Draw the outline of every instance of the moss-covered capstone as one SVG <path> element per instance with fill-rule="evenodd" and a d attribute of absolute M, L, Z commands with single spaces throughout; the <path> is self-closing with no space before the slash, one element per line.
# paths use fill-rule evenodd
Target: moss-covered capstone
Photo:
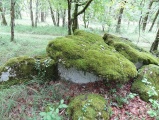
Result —
<path fill-rule="evenodd" d="M 155 57 L 151 54 L 148 52 L 147 52 L 133 44 L 132 42 L 127 39 L 120 37 L 115 36 L 110 34 L 105 34 L 103 37 L 103 38 L 105 42 L 106 43 L 111 46 L 115 48 L 118 52 L 124 56 L 129 60 L 135 64 L 141 63 L 139 64 L 142 64 L 138 67 L 141 67 L 143 65 L 154 64 L 158 65 L 159 63 L 156 57 Z"/>
<path fill-rule="evenodd" d="M 147 92 L 151 92 L 154 93 L 154 89 L 158 94 L 158 96 L 155 95 L 151 97 L 158 99 L 159 99 L 159 66 L 151 64 L 150 65 L 146 65 L 141 68 L 138 73 L 138 75 L 133 84 L 132 83 L 131 91 L 139 94 L 142 99 L 146 101 L 148 101 L 150 97 L 149 96 Z M 154 87 L 156 88 L 153 88 Z"/>
<path fill-rule="evenodd" d="M 51 58 L 44 56 L 46 57 L 38 57 L 32 58 L 34 57 L 21 56 L 23 57 L 16 57 L 9 60 L 2 66 L 0 68 L 0 81 L 5 81 L 19 79 L 29 79 L 33 77 L 34 76 L 41 76 L 49 79 L 53 79 L 55 76 L 56 71 L 55 67 L 56 67 L 54 63 L 55 63 L 54 60 L 50 59 Z"/>
<path fill-rule="evenodd" d="M 80 120 L 78 119 L 87 120 L 97 120 L 95 119 L 99 120 L 100 119 L 109 120 L 110 115 L 111 113 L 111 109 L 107 102 L 102 96 L 95 94 L 86 94 L 84 95 L 80 95 L 72 99 L 68 106 L 67 111 L 68 115 L 74 120 Z"/>
<path fill-rule="evenodd" d="M 135 77 L 137 74 L 136 68 L 132 62 L 131 62 L 118 52 L 112 47 L 109 47 L 103 40 L 101 36 L 91 33 L 77 30 L 74 35 L 58 38 L 50 42 L 47 47 L 47 51 L 48 55 L 56 61 L 62 63 L 66 67 L 70 68 L 71 67 L 75 67 L 76 69 L 88 72 L 91 72 L 98 76 L 99 76 L 109 81 L 109 80 L 117 82 L 126 82 L 131 78 Z"/>

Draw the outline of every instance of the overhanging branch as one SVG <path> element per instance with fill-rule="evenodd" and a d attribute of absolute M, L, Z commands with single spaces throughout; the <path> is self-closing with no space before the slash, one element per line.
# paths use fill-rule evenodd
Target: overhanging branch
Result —
<path fill-rule="evenodd" d="M 84 11 L 85 13 L 85 11 L 91 3 L 93 0 L 89 0 L 83 9 L 79 12 L 78 12 L 76 16 L 77 16 L 83 13 Z"/>

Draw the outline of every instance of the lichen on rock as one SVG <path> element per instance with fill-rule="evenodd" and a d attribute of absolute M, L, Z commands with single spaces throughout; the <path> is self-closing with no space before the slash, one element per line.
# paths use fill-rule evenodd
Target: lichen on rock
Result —
<path fill-rule="evenodd" d="M 118 52 L 112 47 L 108 46 L 103 40 L 101 36 L 91 33 L 78 30 L 77 30 L 74 35 L 58 38 L 50 42 L 47 47 L 47 52 L 49 56 L 57 62 L 59 62 L 63 64 L 67 68 L 74 67 L 79 70 L 81 70 L 92 73 L 103 78 L 108 81 L 120 82 L 122 83 L 126 82 L 131 78 L 136 77 L 137 73 L 136 69 L 133 63 L 131 62 Z"/>
<path fill-rule="evenodd" d="M 150 97 L 149 96 L 148 92 L 153 92 L 154 94 L 155 90 L 158 94 L 158 97 L 157 95 L 153 95 L 152 98 L 157 99 L 159 99 L 159 66 L 151 64 L 150 65 L 146 65 L 141 68 L 138 72 L 138 76 L 137 77 L 133 83 L 131 89 L 132 92 L 138 93 L 143 100 L 148 101 Z"/>
<path fill-rule="evenodd" d="M 74 120 L 82 119 L 83 120 L 93 120 L 98 119 L 98 120 L 100 119 L 109 120 L 111 112 L 111 109 L 109 105 L 105 99 L 101 96 L 96 94 L 84 94 L 86 95 L 81 95 L 77 96 L 71 100 L 71 101 L 68 106 L 67 112 L 70 117 Z"/>
<path fill-rule="evenodd" d="M 148 52 L 147 52 L 135 45 L 130 41 L 126 39 L 119 37 L 109 34 L 105 34 L 103 38 L 105 42 L 106 43 L 111 46 L 115 48 L 118 52 L 124 56 L 129 60 L 135 64 L 139 63 L 143 64 L 140 66 L 138 67 L 141 67 L 142 65 L 155 64 L 158 65 L 159 63 L 159 62 L 156 57 L 151 54 Z"/>

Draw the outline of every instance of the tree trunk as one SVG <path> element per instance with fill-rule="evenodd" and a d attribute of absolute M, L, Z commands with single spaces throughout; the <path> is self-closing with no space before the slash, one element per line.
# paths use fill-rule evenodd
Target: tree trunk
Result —
<path fill-rule="evenodd" d="M 38 17 L 38 12 L 39 14 L 38 8 L 39 4 L 39 0 L 36 0 L 36 14 L 35 23 L 35 27 L 37 27 Z"/>
<path fill-rule="evenodd" d="M 2 6 L 2 4 L 1 0 L 0 1 L 0 9 L 2 20 L 1 25 L 7 26 L 7 22 L 5 18 L 5 16 Z"/>
<path fill-rule="evenodd" d="M 84 27 L 87 28 L 86 15 L 85 11 L 83 17 Z"/>
<path fill-rule="evenodd" d="M 86 19 L 86 13 L 85 11 L 83 17 L 84 27 L 87 28 L 88 28 L 89 24 L 89 14 Z"/>
<path fill-rule="evenodd" d="M 34 26 L 34 20 L 32 7 L 32 0 L 30 0 L 30 12 L 31 24 L 33 28 Z"/>
<path fill-rule="evenodd" d="M 72 28 L 73 34 L 77 28 L 78 30 L 78 15 L 77 17 L 78 11 L 78 3 L 76 1 L 75 8 L 73 16 L 73 20 L 72 23 L 73 21 Z"/>
<path fill-rule="evenodd" d="M 65 26 L 65 22 L 66 14 L 66 10 L 63 11 L 63 12 L 62 25 L 64 28 Z"/>
<path fill-rule="evenodd" d="M 45 22 L 45 18 L 43 17 L 45 16 L 43 11 L 41 11 L 41 22 Z"/>
<path fill-rule="evenodd" d="M 116 32 L 119 33 L 120 33 L 120 29 L 121 25 L 122 17 L 124 9 L 125 8 L 121 7 L 120 10 L 117 24 L 116 28 Z"/>
<path fill-rule="evenodd" d="M 60 22 L 60 14 L 58 9 L 56 13 L 57 15 L 57 21 L 56 19 L 57 22 L 57 26 L 59 26 Z"/>
<path fill-rule="evenodd" d="M 145 31 L 146 30 L 147 22 L 150 10 L 152 6 L 153 2 L 153 0 L 151 0 L 148 7 L 148 12 L 147 12 L 145 17 L 143 19 L 143 26 L 142 30 Z"/>
<path fill-rule="evenodd" d="M 50 9 L 52 21 L 53 21 L 54 26 L 56 26 L 56 22 L 53 10 L 51 5 L 50 0 L 48 0 Z"/>
<path fill-rule="evenodd" d="M 83 13 L 85 12 L 85 11 L 89 6 L 93 0 L 88 0 L 85 5 L 84 8 L 80 11 L 78 13 L 78 7 L 82 5 L 83 5 L 85 4 L 79 4 L 79 0 L 74 1 L 76 2 L 75 5 L 75 7 L 72 21 L 73 22 L 72 27 L 72 31 L 75 32 L 76 28 L 77 30 L 79 26 L 78 25 L 78 16 Z"/>
<path fill-rule="evenodd" d="M 149 30 L 149 32 L 151 32 L 155 23 L 157 18 L 159 14 L 159 8 L 158 11 L 156 13 L 155 18 L 154 18 L 151 26 Z"/>
<path fill-rule="evenodd" d="M 159 27 L 158 29 L 155 40 L 152 44 L 150 50 L 150 52 L 156 51 L 158 49 L 159 39 Z"/>
<path fill-rule="evenodd" d="M 14 40 L 14 32 L 15 18 L 15 10 L 14 9 L 15 5 L 15 1 L 13 0 L 11 0 L 11 7 L 10 11 L 11 21 L 11 42 L 15 41 Z"/>
<path fill-rule="evenodd" d="M 72 1 L 73 0 L 67 0 L 68 6 L 68 35 L 71 35 L 72 31 L 71 33 L 72 24 L 71 13 L 72 3 L 71 5 Z"/>

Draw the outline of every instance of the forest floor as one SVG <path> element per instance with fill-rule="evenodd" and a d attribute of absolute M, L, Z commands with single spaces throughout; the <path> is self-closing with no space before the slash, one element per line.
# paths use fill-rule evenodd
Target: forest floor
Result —
<path fill-rule="evenodd" d="M 124 85 L 106 85 L 101 81 L 93 83 L 83 84 L 77 84 L 62 80 L 45 82 L 40 80 L 35 79 L 27 83 L 19 85 L 15 85 L 10 87 L 6 89 L 0 90 L 0 120 L 41 120 L 39 113 L 46 110 L 47 106 L 52 106 L 52 107 L 62 99 L 64 99 L 64 104 L 69 104 L 71 98 L 76 96 L 80 94 L 90 93 L 94 93 L 102 95 L 106 99 L 108 100 L 112 108 L 112 113 L 111 120 L 156 120 L 148 116 L 147 112 L 150 108 L 150 104 L 145 102 L 140 99 L 138 95 L 131 93 L 130 88 L 132 83 L 132 79 L 131 81 Z M 67 31 L 63 28 L 57 29 L 51 28 L 43 27 L 35 29 L 32 32 L 30 27 L 23 26 L 18 28 L 15 33 L 15 37 L 16 43 L 10 43 L 10 36 L 9 27 L 0 27 L 0 65 L 4 64 L 7 60 L 13 57 L 17 57 L 23 55 L 33 56 L 46 54 L 46 47 L 49 41 L 54 39 L 57 37 L 66 35 Z M 145 40 L 139 40 L 138 46 L 149 50 L 152 41 L 149 42 Z M 69 120 L 66 114 L 66 110 L 64 109 L 60 111 L 60 115 L 66 120 Z M 132 41 L 135 43 L 136 45 L 136 41 Z"/>
<path fill-rule="evenodd" d="M 134 94 L 130 92 L 131 82 L 131 81 L 127 83 L 124 85 L 119 84 L 117 85 L 106 85 L 101 81 L 92 83 L 84 84 L 79 84 L 73 83 L 66 81 L 58 80 L 60 81 L 53 81 L 42 83 L 35 81 L 28 84 L 24 86 L 20 85 L 22 89 L 17 89 L 19 90 L 18 94 L 13 92 L 8 95 L 7 97 L 3 98 L 5 100 L 10 103 L 7 99 L 8 97 L 12 99 L 14 98 L 14 104 L 10 105 L 13 107 L 7 109 L 9 109 L 8 113 L 4 113 L 5 116 L 2 118 L 10 118 L 12 120 L 16 120 L 14 119 L 21 120 L 39 120 L 41 119 L 39 115 L 40 112 L 45 111 L 46 111 L 48 105 L 49 106 L 53 107 L 53 104 L 57 104 L 61 99 L 64 99 L 64 104 L 69 104 L 71 98 L 76 96 L 80 94 L 93 93 L 99 94 L 101 95 L 106 99 L 107 99 L 112 109 L 112 115 L 110 120 L 154 120 L 156 119 L 150 117 L 147 113 L 147 112 L 150 108 L 150 104 L 147 103 L 141 100 L 138 95 Z M 66 110 L 62 109 L 59 114 L 63 117 L 64 120 L 70 120 L 66 114 Z M 15 89 L 20 88 L 16 85 L 11 87 L 12 91 L 15 91 Z M 1 114 L 3 113 L 2 109 L 1 108 L 2 113 Z M 14 93 L 15 95 L 12 94 Z M 14 96 L 17 95 L 16 97 Z"/>

